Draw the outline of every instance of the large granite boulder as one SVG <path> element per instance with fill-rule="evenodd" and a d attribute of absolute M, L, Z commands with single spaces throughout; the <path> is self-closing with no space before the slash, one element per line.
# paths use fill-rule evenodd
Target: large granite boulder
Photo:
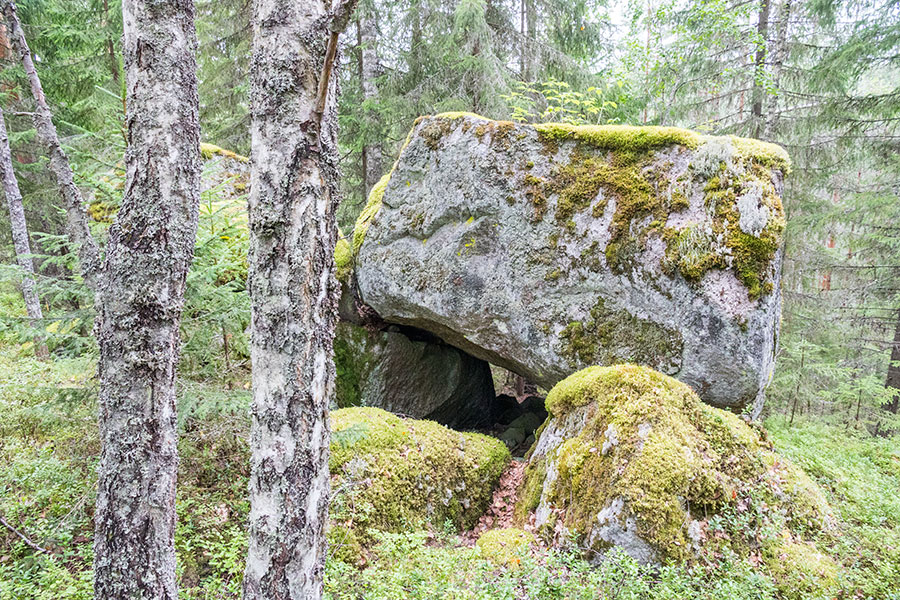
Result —
<path fill-rule="evenodd" d="M 834 517 L 820 490 L 803 472 L 772 451 L 769 443 L 733 413 L 708 406 L 686 385 L 649 368 L 632 365 L 586 368 L 557 384 L 545 400 L 550 415 L 529 455 L 516 512 L 519 522 L 554 544 L 576 539 L 591 558 L 601 558 L 609 548 L 619 547 L 641 563 L 690 562 L 733 554 L 762 563 L 785 589 L 805 592 L 798 597 L 833 597 L 812 592 L 833 587 L 838 568 L 815 543 L 826 542 Z M 804 567 L 780 568 L 787 556 Z"/>
<path fill-rule="evenodd" d="M 729 408 L 761 407 L 762 393 L 771 375 L 780 314 L 779 276 L 785 214 L 779 198 L 789 161 L 781 147 L 734 137 L 709 137 L 674 128 L 610 126 L 526 125 L 486 120 L 476 115 L 456 113 L 418 119 L 391 173 L 375 187 L 355 228 L 351 250 L 359 296 L 386 321 L 427 330 L 473 355 L 526 376 L 547 389 L 582 366 L 630 361 L 650 366 L 692 385 L 706 402 Z"/>

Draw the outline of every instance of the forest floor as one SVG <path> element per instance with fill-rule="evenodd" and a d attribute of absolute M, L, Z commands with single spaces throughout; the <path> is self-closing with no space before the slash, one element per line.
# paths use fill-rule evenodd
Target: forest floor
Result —
<path fill-rule="evenodd" d="M 0 526 L 0 600 L 86 600 L 91 597 L 92 519 L 99 445 L 96 424 L 95 360 L 91 357 L 57 358 L 41 363 L 13 345 L 0 345 L 0 515 L 16 532 Z M 391 599 L 645 599 L 762 599 L 779 597 L 767 574 L 744 562 L 726 556 L 717 564 L 645 569 L 615 552 L 600 568 L 593 567 L 568 549 L 533 548 L 502 565 L 485 559 L 473 543 L 481 529 L 507 524 L 518 473 L 515 466 L 509 470 L 488 514 L 473 532 L 442 531 L 380 534 L 364 568 L 329 558 L 326 573 L 328 598 Z M 247 441 L 249 392 L 208 383 L 183 381 L 179 397 L 180 460 L 176 541 L 181 599 L 238 599 L 246 540 L 248 454 Z M 806 421 L 791 424 L 776 414 L 764 422 L 776 447 L 804 468 L 822 487 L 844 527 L 829 550 L 843 567 L 840 590 L 826 597 L 900 599 L 900 437 L 880 438 L 826 423 Z"/>

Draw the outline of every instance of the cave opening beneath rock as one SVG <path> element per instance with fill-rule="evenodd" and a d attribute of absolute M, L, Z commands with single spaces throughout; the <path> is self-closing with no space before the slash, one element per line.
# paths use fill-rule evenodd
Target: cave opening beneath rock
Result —
<path fill-rule="evenodd" d="M 342 322 L 338 328 L 335 343 L 335 362 L 337 369 L 337 406 L 374 406 L 404 417 L 431 420 L 460 431 L 474 431 L 493 436 L 503 441 L 515 456 L 523 456 L 534 441 L 534 434 L 547 417 L 543 402 L 547 393 L 525 378 L 507 369 L 475 356 L 428 331 L 413 326 L 381 322 L 378 327 L 368 327 Z"/>

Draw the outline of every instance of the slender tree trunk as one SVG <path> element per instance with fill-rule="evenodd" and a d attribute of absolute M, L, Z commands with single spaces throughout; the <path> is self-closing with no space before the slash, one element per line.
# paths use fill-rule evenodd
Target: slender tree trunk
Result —
<path fill-rule="evenodd" d="M 770 4 L 771 0 L 761 0 L 757 31 L 760 41 L 760 45 L 757 49 L 755 57 L 754 82 L 752 95 L 751 118 L 752 136 L 761 137 L 764 127 L 764 120 L 762 114 L 765 94 L 765 90 L 762 81 L 767 53 Z"/>
<path fill-rule="evenodd" d="M 898 310 L 898 315 L 890 358 L 890 364 L 888 368 L 885 386 L 894 390 L 893 400 L 884 406 L 889 411 L 896 414 L 900 408 L 900 310 Z"/>
<path fill-rule="evenodd" d="M 525 64 L 524 73 L 525 81 L 533 81 L 537 78 L 536 65 L 538 61 L 537 50 L 540 46 L 536 43 L 537 35 L 537 24 L 538 18 L 535 0 L 525 0 L 525 15 L 527 23 L 526 34 L 526 38 L 524 42 L 525 54 Z"/>
<path fill-rule="evenodd" d="M 249 205 L 250 244 L 251 348 L 253 390 L 251 452 L 249 547 L 242 592 L 246 600 L 314 600 L 321 597 L 325 552 L 325 527 L 329 497 L 328 445 L 329 441 L 328 408 L 335 387 L 332 348 L 339 286 L 335 278 L 333 254 L 337 231 L 335 216 L 338 199 L 336 128 L 336 76 L 325 82 L 336 45 L 335 33 L 344 28 L 355 1 L 341 5 L 332 20 L 324 0 L 299 3 L 288 0 L 254 0 L 254 32 L 251 83 L 252 166 Z"/>
<path fill-rule="evenodd" d="M 379 71 L 379 60 L 377 46 L 377 29 L 372 7 L 367 5 L 363 11 L 360 7 L 358 22 L 358 41 L 360 45 L 360 66 L 359 72 L 363 101 L 372 102 L 378 97 L 378 90 L 376 81 Z M 382 175 L 382 154 L 380 145 L 377 140 L 380 139 L 378 123 L 378 115 L 369 107 L 365 112 L 365 143 L 362 150 L 362 158 L 364 175 L 365 191 L 366 197 Z"/>
<path fill-rule="evenodd" d="M 69 237 L 78 248 L 81 267 L 86 282 L 92 289 L 96 287 L 95 278 L 100 265 L 98 246 L 90 233 L 82 195 L 75 183 L 73 174 L 67 158 L 62 148 L 42 86 L 34 65 L 16 10 L 15 4 L 10 0 L 0 0 L 0 5 L 9 28 L 12 45 L 20 59 L 29 82 L 36 105 L 33 119 L 37 133 L 42 142 L 47 146 L 50 160 L 49 167 L 55 177 L 65 204 L 67 216 L 67 229 Z"/>
<path fill-rule="evenodd" d="M 778 17 L 774 45 L 772 51 L 772 79 L 776 94 L 771 98 L 765 119 L 765 126 L 761 138 L 767 140 L 773 140 L 777 132 L 779 117 L 779 104 L 781 93 L 781 84 L 783 67 L 787 57 L 787 46 L 789 26 L 792 8 L 792 0 L 783 0 L 778 12 Z"/>
<path fill-rule="evenodd" d="M 95 523 L 94 596 L 99 599 L 176 599 L 174 536 L 176 468 L 175 372 L 179 348 L 179 327 L 187 272 L 193 256 L 200 196 L 199 117 L 195 55 L 194 6 L 192 0 L 162 2 L 127 0 L 123 2 L 125 72 L 128 98 L 127 120 L 129 143 L 126 155 L 126 185 L 121 207 L 109 234 L 105 267 L 98 294 L 99 323 L 96 329 L 100 350 L 100 435 L 102 444 Z"/>
<path fill-rule="evenodd" d="M 35 271 L 31 254 L 30 245 L 22 198 L 14 172 L 10 147 L 2 108 L 0 108 L 0 175 L 3 181 L 3 187 L 9 211 L 13 242 L 18 264 L 24 273 L 21 283 L 21 288 L 28 317 L 33 328 L 38 326 L 43 317 L 34 276 Z M 35 353 L 38 358 L 47 358 L 48 354 L 47 346 L 39 336 L 34 341 Z"/>

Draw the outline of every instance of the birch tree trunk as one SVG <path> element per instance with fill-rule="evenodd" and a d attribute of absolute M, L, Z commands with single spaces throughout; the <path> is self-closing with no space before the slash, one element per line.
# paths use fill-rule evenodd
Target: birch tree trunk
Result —
<path fill-rule="evenodd" d="M 21 193 L 14 172 L 11 152 L 2 108 L 0 108 L 0 176 L 2 176 L 4 193 L 7 201 L 10 219 L 13 242 L 18 264 L 24 273 L 21 283 L 21 289 L 28 317 L 33 327 L 38 326 L 43 317 L 34 277 L 34 267 L 31 255 L 30 244 Z M 36 357 L 43 358 L 48 357 L 48 349 L 39 337 L 34 340 Z"/>
<path fill-rule="evenodd" d="M 18 17 L 15 5 L 11 0 L 0 0 L 0 6 L 6 20 L 13 49 L 17 53 L 26 74 L 36 106 L 33 120 L 38 136 L 48 149 L 50 170 L 56 179 L 58 187 L 63 198 L 67 216 L 67 230 L 69 237 L 78 248 L 82 271 L 85 281 L 93 290 L 96 286 L 96 276 L 100 267 L 98 247 L 90 232 L 82 195 L 75 183 L 73 174 L 66 155 L 62 148 L 56 129 L 52 121 L 52 114 L 49 107 Z"/>
<path fill-rule="evenodd" d="M 254 0 L 254 32 L 251 80 L 252 171 L 249 204 L 250 246 L 249 279 L 252 313 L 251 346 L 253 396 L 251 440 L 249 547 L 242 592 L 246 600 L 313 600 L 321 598 L 325 551 L 324 533 L 329 497 L 328 445 L 329 439 L 327 411 L 334 389 L 332 345 L 339 287 L 334 275 L 335 215 L 338 197 L 335 96 L 337 76 L 324 81 L 331 68 L 326 59 L 326 44 L 333 59 L 337 32 L 344 28 L 355 1 L 340 6 L 341 18 L 330 16 L 322 0 L 301 3 L 289 0 Z"/>
<path fill-rule="evenodd" d="M 179 347 L 179 326 L 187 272 L 193 257 L 200 193 L 199 116 L 195 56 L 194 6 L 192 0 L 155 1 L 124 0 L 123 7 L 128 139 L 125 192 L 117 218 L 110 230 L 103 275 L 98 292 L 99 315 L 96 330 L 100 351 L 100 435 L 102 444 L 95 523 L 94 596 L 99 599 L 145 599 L 176 600 L 174 536 L 176 466 L 175 371 Z"/>
<path fill-rule="evenodd" d="M 357 23 L 358 31 L 358 41 L 360 48 L 359 74 L 364 101 L 372 101 L 379 95 L 376 80 L 379 70 L 379 62 L 377 46 L 377 29 L 372 7 L 367 5 L 363 11 L 361 6 Z M 375 137 L 372 130 L 378 130 L 377 121 L 378 117 L 372 109 L 366 109 L 366 142 L 362 150 L 362 157 L 365 191 L 365 198 L 382 176 L 382 155 L 380 143 L 370 141 Z"/>

